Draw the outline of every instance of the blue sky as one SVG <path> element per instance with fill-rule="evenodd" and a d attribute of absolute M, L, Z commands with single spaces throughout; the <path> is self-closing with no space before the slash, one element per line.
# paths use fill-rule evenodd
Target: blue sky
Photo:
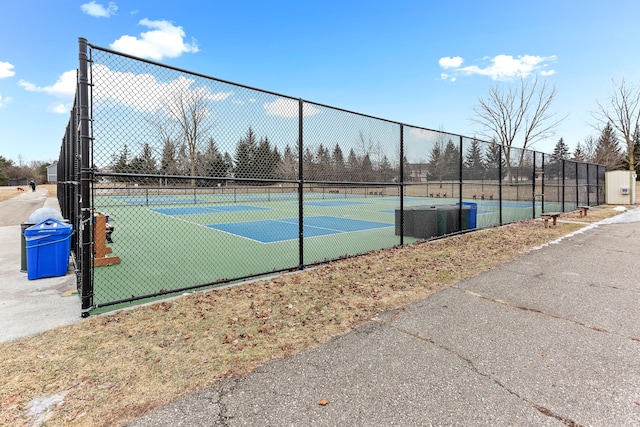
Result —
<path fill-rule="evenodd" d="M 578 142 L 595 133 L 593 113 L 598 101 L 605 102 L 612 91 L 612 79 L 637 84 L 640 80 L 640 52 L 637 26 L 640 15 L 640 3 L 636 0 L 612 0 L 464 1 L 432 2 L 425 0 L 367 1 L 329 0 L 314 2 L 281 0 L 263 1 L 114 1 L 25 0 L 3 3 L 0 21 L 0 155 L 18 162 L 57 160 L 75 89 L 75 71 L 78 65 L 78 37 L 85 37 L 90 43 L 214 77 L 299 98 L 404 123 L 469 136 L 475 136 L 479 127 L 470 120 L 478 97 L 486 97 L 491 86 L 509 84 L 537 76 L 558 88 L 558 94 L 552 109 L 559 117 L 567 116 L 553 138 L 538 143 L 532 148 L 550 153 L 561 136 L 572 150 Z"/>

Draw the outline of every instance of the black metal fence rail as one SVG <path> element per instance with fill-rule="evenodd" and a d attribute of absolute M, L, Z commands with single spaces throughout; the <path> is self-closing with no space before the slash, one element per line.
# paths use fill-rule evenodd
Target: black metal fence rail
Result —
<path fill-rule="evenodd" d="M 485 210 L 475 226 L 480 228 L 539 217 L 542 212 L 572 210 L 581 205 L 604 204 L 604 166 L 555 158 L 544 153 L 505 147 L 474 139 L 382 119 L 225 81 L 113 52 L 79 39 L 78 86 L 74 106 L 63 138 L 58 165 L 58 196 L 64 217 L 75 227 L 72 247 L 84 317 L 97 308 L 171 294 L 286 271 L 420 240 L 407 232 L 406 209 L 421 205 L 452 205 L 457 226 L 439 234 L 461 229 L 471 202 L 478 202 Z M 113 248 L 123 262 L 104 267 L 97 261 L 110 256 L 95 225 L 102 215 L 115 230 Z M 395 211 L 394 227 L 384 227 Z M 315 238 L 317 234 L 334 236 L 329 239 Z M 346 232 L 361 229 L 357 237 Z M 328 218 L 338 226 L 323 224 Z"/>

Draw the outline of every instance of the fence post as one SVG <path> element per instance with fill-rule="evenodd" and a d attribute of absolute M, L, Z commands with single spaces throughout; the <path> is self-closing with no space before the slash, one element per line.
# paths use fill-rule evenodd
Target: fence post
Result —
<path fill-rule="evenodd" d="M 498 170 L 499 174 L 498 178 L 499 186 L 499 222 L 501 226 L 503 223 L 503 211 L 502 207 L 503 203 L 503 178 L 502 157 L 504 153 L 504 147 L 501 143 L 499 146 L 499 159 Z"/>
<path fill-rule="evenodd" d="M 532 179 L 532 219 L 535 219 L 536 207 L 536 199 L 535 201 L 536 193 L 536 153 L 537 152 L 533 151 L 533 158 Z"/>
<path fill-rule="evenodd" d="M 542 202 L 542 207 L 539 212 L 545 213 L 546 211 L 547 198 L 545 197 L 544 186 L 545 183 L 547 179 L 547 168 L 544 166 L 546 165 L 545 160 L 545 155 L 546 154 L 542 153 L 542 181 L 540 184 L 540 189 L 542 196 L 541 198 Z"/>
<path fill-rule="evenodd" d="M 458 176 L 459 182 L 459 198 L 458 221 L 458 230 L 462 230 L 462 226 L 463 198 L 462 194 L 463 190 L 463 167 L 464 163 L 463 162 L 463 137 L 459 135 L 459 172 Z"/>
<path fill-rule="evenodd" d="M 565 212 L 566 208 L 565 209 L 565 205 L 566 199 L 565 201 L 566 189 L 566 167 L 565 160 L 563 159 L 561 160 L 562 168 L 562 212 Z"/>
<path fill-rule="evenodd" d="M 586 166 L 586 173 L 587 177 L 586 182 L 586 204 L 587 206 L 591 206 L 590 201 L 591 177 L 589 171 L 589 163 L 587 163 Z"/>
<path fill-rule="evenodd" d="M 299 111 L 298 130 L 299 134 L 298 141 L 298 170 L 299 168 L 298 177 L 298 198 L 299 204 L 298 208 L 299 220 L 299 231 L 298 229 L 299 237 L 299 268 L 301 271 L 304 267 L 304 216 L 303 203 L 304 191 L 303 186 L 304 184 L 303 173 L 303 109 L 304 101 L 299 98 Z"/>
<path fill-rule="evenodd" d="M 400 185 L 400 213 L 399 217 L 400 225 L 400 246 L 404 245 L 404 185 L 404 128 L 403 124 L 400 124 L 400 160 L 399 171 L 400 175 L 399 179 Z"/>
<path fill-rule="evenodd" d="M 576 197 L 576 206 L 580 205 L 580 179 L 579 174 L 580 168 L 577 166 L 579 166 L 577 162 L 574 162 L 573 165 L 574 165 L 575 173 Z"/>
<path fill-rule="evenodd" d="M 89 105 L 88 90 L 89 86 L 88 77 L 88 58 L 87 51 L 88 47 L 86 39 L 79 38 L 78 96 L 79 100 L 78 110 L 79 114 L 79 124 L 81 175 L 80 185 L 81 189 L 81 217 L 80 226 L 82 253 L 81 264 L 81 301 L 82 305 L 81 316 L 88 317 L 93 303 L 93 276 L 91 271 L 92 265 L 92 245 L 91 236 L 92 220 L 90 200 L 90 187 L 92 179 L 92 174 L 90 161 L 90 146 Z"/>

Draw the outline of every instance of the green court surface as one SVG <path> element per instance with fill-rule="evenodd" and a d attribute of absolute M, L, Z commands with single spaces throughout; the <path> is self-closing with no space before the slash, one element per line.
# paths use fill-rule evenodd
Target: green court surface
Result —
<path fill-rule="evenodd" d="M 108 245 L 121 260 L 120 264 L 94 268 L 94 305 L 103 305 L 126 299 L 277 271 L 298 268 L 300 261 L 298 213 L 300 204 L 290 198 L 243 200 L 237 203 L 232 200 L 214 200 L 199 196 L 195 199 L 187 197 L 163 197 L 150 200 L 133 197 L 95 196 L 95 209 L 108 214 L 110 223 L 114 225 L 113 242 Z M 398 197 L 354 197 L 338 197 L 306 200 L 303 206 L 304 217 L 303 264 L 310 264 L 400 245 L 400 236 L 396 236 L 395 211 L 401 205 Z M 499 223 L 499 201 L 469 201 L 477 204 L 477 228 L 485 228 Z M 503 202 L 504 223 L 533 217 L 533 207 L 531 203 Z M 405 197 L 404 207 L 457 203 L 457 199 Z M 405 236 L 404 243 L 412 243 L 416 238 Z"/>

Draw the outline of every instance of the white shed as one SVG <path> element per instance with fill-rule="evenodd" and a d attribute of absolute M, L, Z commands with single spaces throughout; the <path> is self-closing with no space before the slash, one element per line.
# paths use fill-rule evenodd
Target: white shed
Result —
<path fill-rule="evenodd" d="M 57 183 L 57 167 L 58 163 L 56 162 L 46 167 L 47 169 L 47 181 L 50 183 Z"/>
<path fill-rule="evenodd" d="M 624 170 L 619 171 L 609 171 L 605 173 L 605 183 L 606 189 L 605 196 L 607 204 L 630 205 L 636 205 L 636 179 L 637 175 L 634 171 Z"/>

